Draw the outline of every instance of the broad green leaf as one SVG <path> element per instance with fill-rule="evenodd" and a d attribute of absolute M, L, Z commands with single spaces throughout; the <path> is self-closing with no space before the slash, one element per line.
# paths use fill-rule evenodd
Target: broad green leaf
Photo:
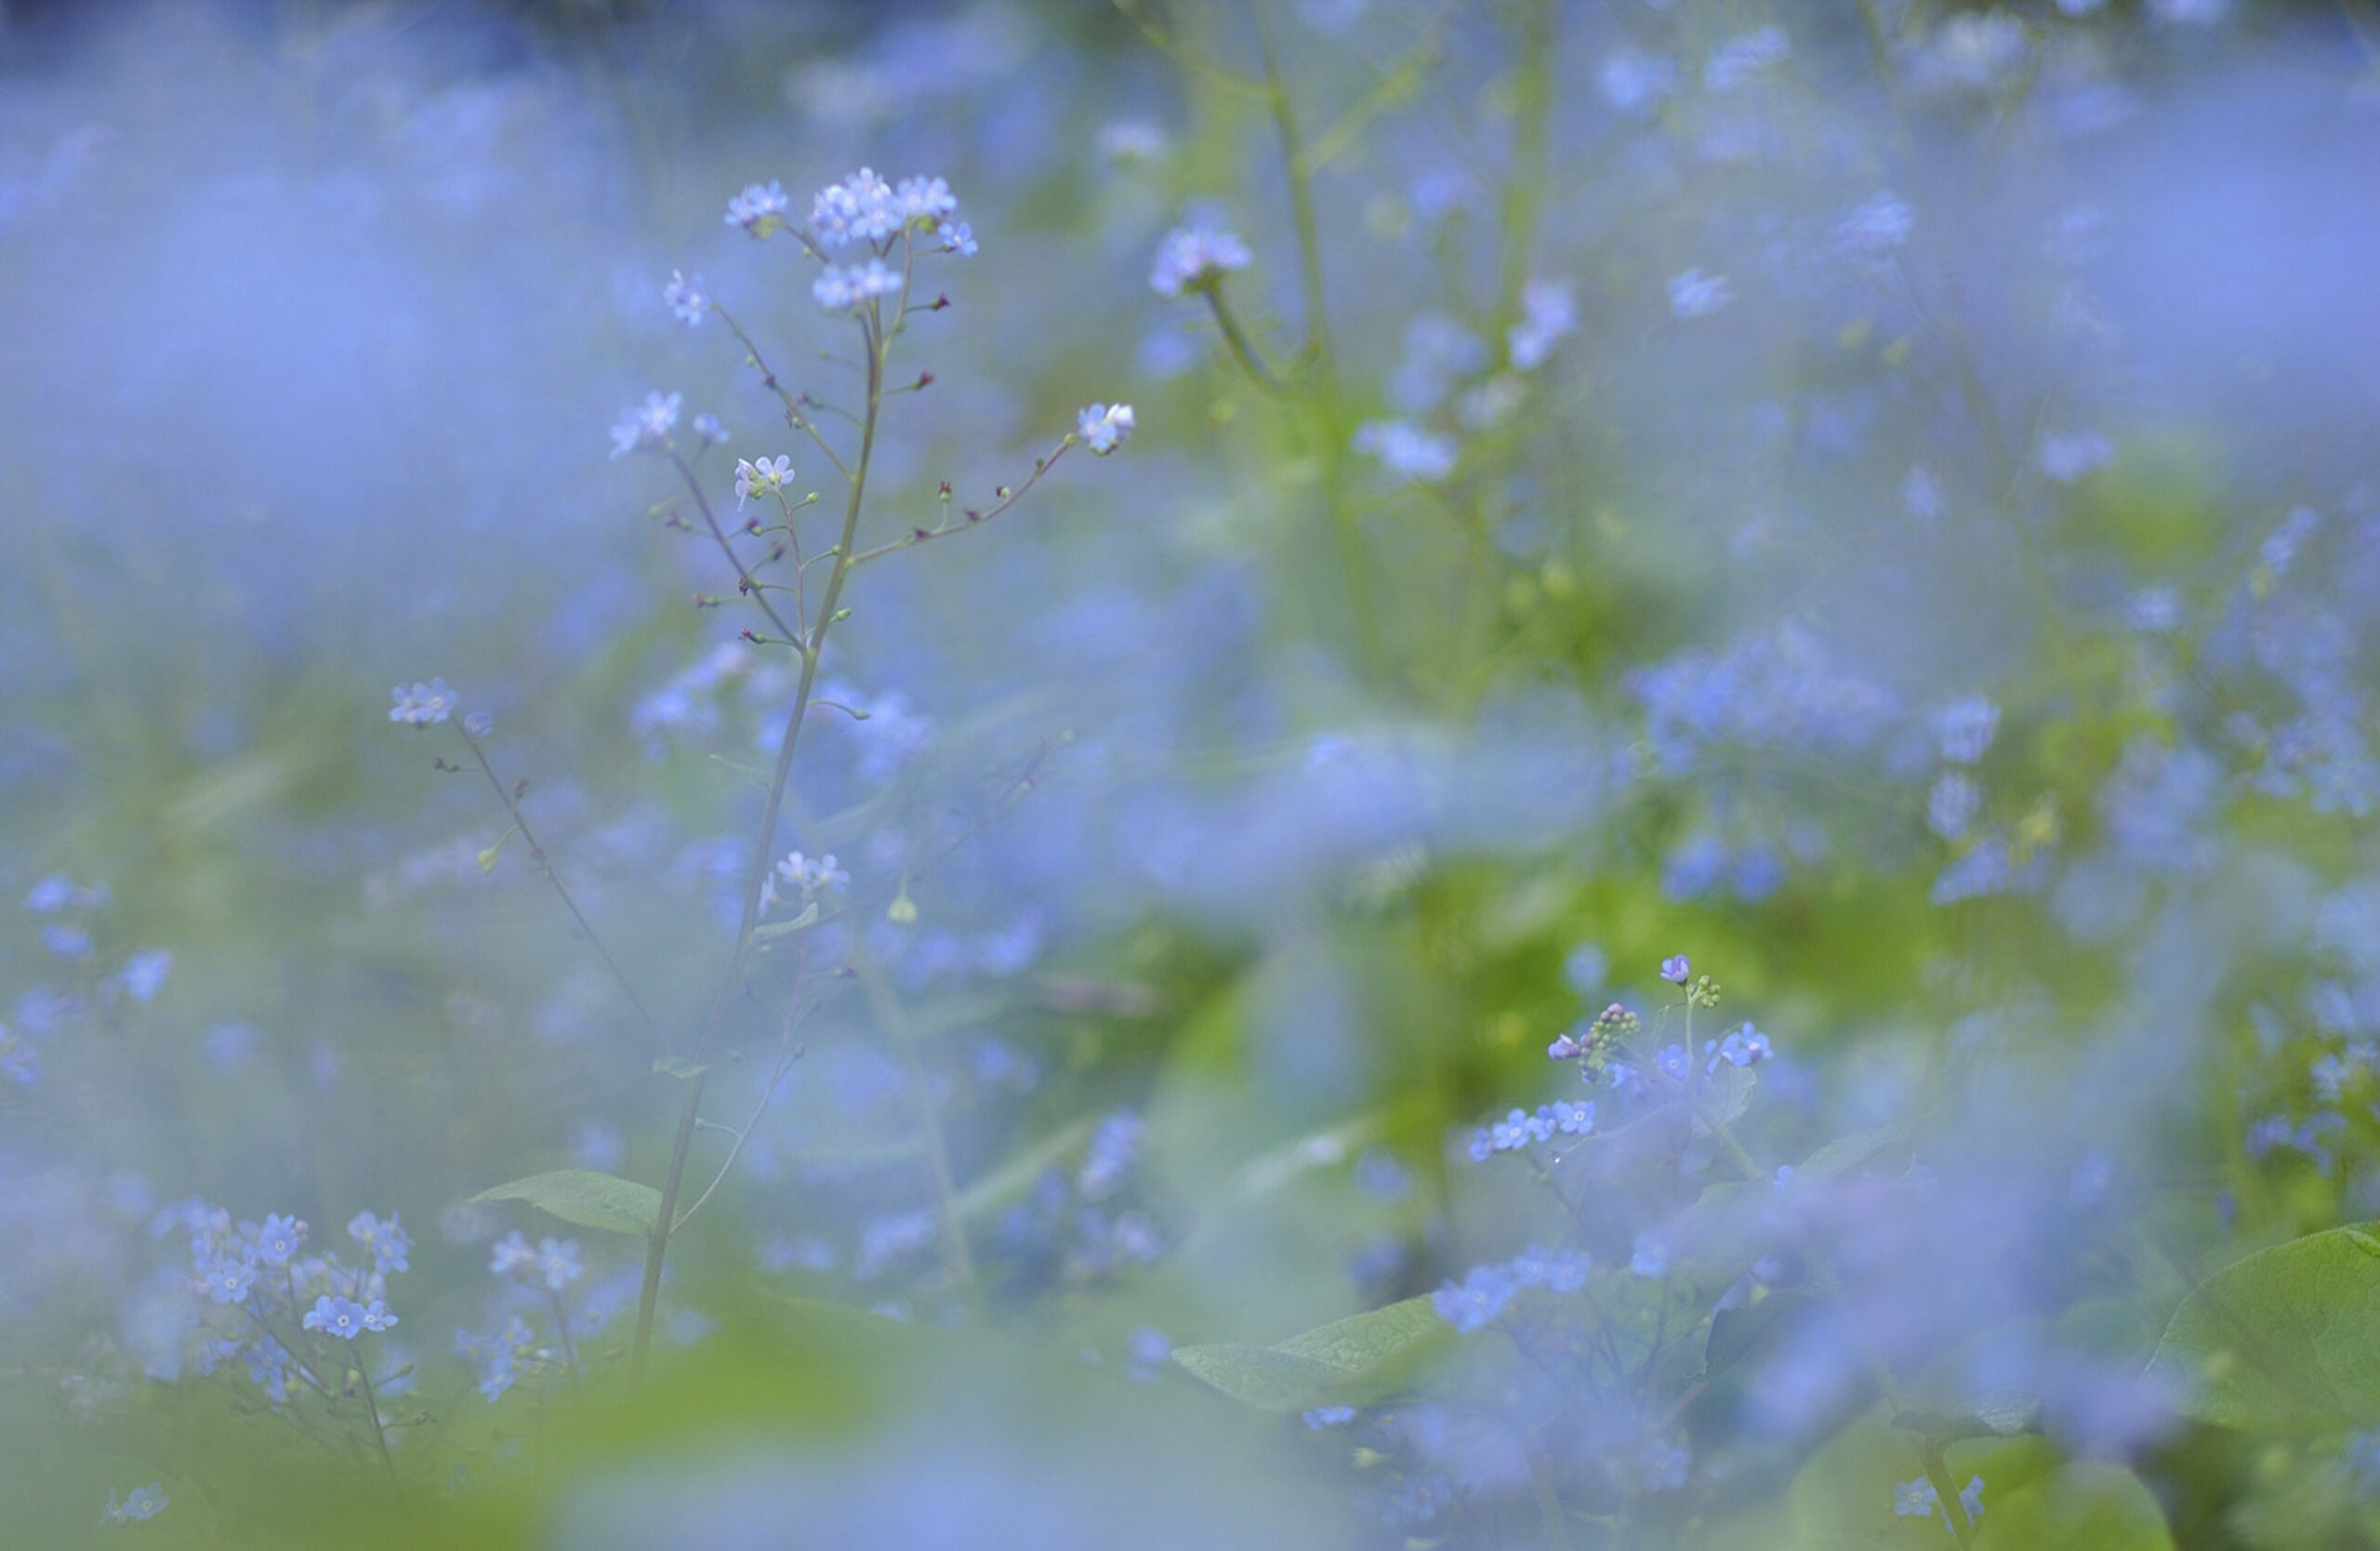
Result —
<path fill-rule="evenodd" d="M 2190 1415 L 2219 1426 L 2288 1432 L 2332 1431 L 2380 1423 L 2380 1239 L 2363 1228 L 2343 1227 L 2319 1233 L 2251 1254 L 2218 1272 L 2188 1295 L 2175 1310 L 2149 1368 L 2150 1376 L 2176 1386 Z"/>
<path fill-rule="evenodd" d="M 1401 1388 L 1451 1339 L 1451 1328 L 1437 1317 L 1427 1297 L 1418 1297 L 1329 1324 L 1270 1346 L 1220 1344 L 1176 1347 L 1172 1359 L 1209 1385 L 1259 1409 L 1285 1412 L 1329 1402 L 1361 1403 Z"/>
<path fill-rule="evenodd" d="M 483 1190 L 469 1200 L 473 1203 L 521 1200 L 562 1220 L 580 1226 L 641 1237 L 650 1235 L 659 1209 L 659 1192 L 653 1187 L 612 1175 L 583 1170 L 561 1170 L 532 1175 Z"/>
<path fill-rule="evenodd" d="M 2118 1466 L 2070 1463 L 1994 1497 L 1986 1475 L 1985 1511 L 1977 1524 L 1977 1551 L 2172 1551 L 2174 1542 L 2155 1497 L 2138 1478 Z"/>
<path fill-rule="evenodd" d="M 1977 1523 L 1977 1551 L 2171 1551 L 2173 1542 L 2153 1497 L 2140 1480 L 2121 1467 L 2065 1463 L 2045 1438 L 2034 1437 L 1953 1441 L 1946 1451 L 1947 1472 L 1959 1488 L 1980 1477 L 1982 1513 Z M 1940 1515 L 1901 1517 L 1893 1511 L 1896 1487 L 1924 1474 L 1921 1446 L 1911 1434 L 1893 1429 L 1881 1404 L 1836 1435 L 1806 1463 L 1787 1492 L 1792 1536 L 1779 1539 L 1794 1548 L 1847 1545 L 1939 1551 L 1952 1544 Z"/>

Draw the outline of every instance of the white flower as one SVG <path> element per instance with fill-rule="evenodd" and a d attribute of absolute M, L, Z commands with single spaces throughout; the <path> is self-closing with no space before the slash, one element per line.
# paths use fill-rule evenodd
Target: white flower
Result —
<path fill-rule="evenodd" d="M 1105 456 L 1113 452 L 1129 437 L 1135 426 L 1134 411 L 1130 405 L 1121 404 L 1107 405 L 1095 403 L 1083 408 L 1078 414 L 1078 435 L 1090 451 L 1098 456 Z"/>
<path fill-rule="evenodd" d="M 681 394 L 664 395 L 656 391 L 649 393 L 644 405 L 625 410 L 619 422 L 612 430 L 614 457 L 633 450 L 654 450 L 667 446 L 669 434 L 678 422 L 681 402 Z"/>
<path fill-rule="evenodd" d="M 739 458 L 737 465 L 736 489 L 739 510 L 748 498 L 779 493 L 792 472 L 789 457 L 780 456 L 773 459 L 765 457 L 756 461 Z"/>

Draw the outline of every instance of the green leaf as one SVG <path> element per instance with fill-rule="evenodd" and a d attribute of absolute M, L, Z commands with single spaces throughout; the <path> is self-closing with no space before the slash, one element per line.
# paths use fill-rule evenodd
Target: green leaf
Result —
<path fill-rule="evenodd" d="M 2380 1241 L 2365 1229 L 2343 1226 L 2253 1253 L 2218 1272 L 2186 1297 L 2175 1311 L 2148 1372 L 2181 1389 L 2187 1412 L 2206 1423 L 2236 1428 L 2289 1432 L 2332 1431 L 2380 1423 Z"/>
<path fill-rule="evenodd" d="M 2120 1466 L 2069 1463 L 1994 1498 L 1986 1475 L 1985 1511 L 1978 1523 L 1977 1551 L 2172 1551 L 2174 1542 L 2155 1497 L 2139 1478 Z"/>
<path fill-rule="evenodd" d="M 650 1235 L 659 1212 L 660 1193 L 653 1187 L 608 1174 L 575 1169 L 543 1173 L 494 1186 L 469 1199 L 471 1203 L 521 1200 L 567 1223 L 586 1227 L 641 1237 Z"/>
<path fill-rule="evenodd" d="M 1271 1346 L 1217 1344 L 1176 1347 L 1172 1359 L 1202 1381 L 1252 1406 L 1270 1411 L 1301 1410 L 1325 1402 L 1365 1403 L 1404 1386 L 1452 1337 L 1452 1329 L 1437 1317 L 1427 1297 L 1418 1297 L 1319 1327 Z"/>

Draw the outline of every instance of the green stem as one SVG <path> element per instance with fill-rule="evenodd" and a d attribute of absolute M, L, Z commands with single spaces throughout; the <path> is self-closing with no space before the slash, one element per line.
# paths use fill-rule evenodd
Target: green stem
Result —
<path fill-rule="evenodd" d="M 1324 498 L 1338 541 L 1364 665 L 1376 675 L 1382 669 L 1382 656 L 1361 531 L 1348 496 L 1346 474 L 1347 437 L 1328 319 L 1318 220 L 1314 208 L 1311 172 L 1289 90 L 1281 73 L 1265 13 L 1267 0 L 1258 0 L 1254 9 L 1255 31 L 1263 64 L 1265 98 L 1280 146 L 1298 254 L 1305 326 L 1311 431 L 1321 472 Z"/>
<path fill-rule="evenodd" d="M 789 717 L 780 743 L 747 877 L 734 945 L 713 1001 L 693 1062 L 698 1067 L 709 1066 L 730 1007 L 739 994 L 760 916 L 761 895 L 773 861 L 777 826 L 826 638 L 836 619 L 838 603 L 853 563 L 853 554 L 882 399 L 887 340 L 879 315 L 872 311 L 867 325 L 866 395 L 860 446 L 851 467 L 847 504 L 835 558 L 814 622 L 800 643 L 801 669 Z M 641 1382 L 645 1368 L 665 1261 L 688 1158 L 698 1123 L 707 1074 L 699 1071 L 687 1080 L 660 1200 L 648 1241 L 631 1355 L 631 1383 Z"/>

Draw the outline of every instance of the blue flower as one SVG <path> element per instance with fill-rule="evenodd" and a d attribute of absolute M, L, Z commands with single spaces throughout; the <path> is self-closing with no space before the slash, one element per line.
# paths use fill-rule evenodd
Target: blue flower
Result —
<path fill-rule="evenodd" d="M 1684 985 L 1689 976 L 1690 967 L 1688 959 L 1683 955 L 1675 955 L 1663 959 L 1659 972 L 1662 978 L 1673 984 Z"/>
<path fill-rule="evenodd" d="M 1353 1407 L 1336 1406 L 1310 1409 L 1302 1413 L 1302 1420 L 1309 1430 L 1319 1431 L 1328 1427 L 1344 1425 L 1352 1421 L 1356 1413 Z"/>
<path fill-rule="evenodd" d="M 324 1295 L 318 1298 L 312 1309 L 304 1316 L 301 1322 L 304 1329 L 318 1331 L 346 1340 L 354 1340 L 364 1329 L 377 1327 L 367 1325 L 367 1309 L 350 1298 Z"/>
<path fill-rule="evenodd" d="M 2001 713 L 1999 708 L 1989 698 L 1973 695 L 1944 707 L 1934 715 L 1933 725 L 1940 756 L 1948 763 L 1971 766 L 1979 762 L 1993 741 Z"/>
<path fill-rule="evenodd" d="M 25 900 L 25 909 L 37 914 L 53 913 L 69 908 L 76 902 L 77 891 L 69 875 L 61 872 L 50 875 L 38 882 L 28 894 Z"/>
<path fill-rule="evenodd" d="M 699 274 L 689 281 L 681 272 L 674 271 L 662 294 L 665 302 L 675 315 L 691 326 L 699 326 L 708 305 L 707 298 L 702 291 L 702 283 Z"/>
<path fill-rule="evenodd" d="M 389 721 L 418 728 L 446 722 L 456 703 L 456 696 L 442 677 L 426 683 L 415 682 L 410 687 L 401 684 L 392 689 Z"/>
<path fill-rule="evenodd" d="M 787 224 L 785 218 L 789 207 L 787 199 L 780 182 L 773 181 L 765 185 L 756 183 L 749 185 L 730 200 L 726 212 L 725 224 L 740 226 L 756 238 L 765 238 Z"/>
<path fill-rule="evenodd" d="M 678 422 L 682 398 L 681 394 L 651 391 L 643 405 L 627 408 L 611 432 L 614 447 L 611 456 L 616 457 L 634 450 L 659 450 L 668 446 L 669 433 Z"/>
<path fill-rule="evenodd" d="M 350 1236 L 359 1247 L 373 1254 L 377 1271 L 382 1274 L 405 1272 L 409 1269 L 408 1255 L 413 1241 L 400 1225 L 399 1214 L 394 1213 L 384 1222 L 367 1210 L 351 1219 L 347 1227 Z"/>
<path fill-rule="evenodd" d="M 1170 298 L 1213 287 L 1227 272 L 1247 268 L 1252 258 L 1249 249 L 1234 232 L 1211 228 L 1175 228 L 1162 240 L 1151 276 L 1151 286 L 1159 296 Z"/>
<path fill-rule="evenodd" d="M 203 1260 L 198 1266 L 198 1283 L 215 1302 L 223 1306 L 244 1303 L 249 1295 L 258 1275 L 256 1266 L 243 1259 L 218 1253 Z"/>
<path fill-rule="evenodd" d="M 1135 428 L 1135 418 L 1132 406 L 1124 404 L 1107 404 L 1094 403 L 1084 407 L 1078 414 L 1078 435 L 1089 450 L 1097 456 L 1106 456 L 1118 448 Z"/>
<path fill-rule="evenodd" d="M 174 956 L 167 950 L 146 950 L 131 955 L 118 974 L 117 980 L 126 994 L 144 1004 L 152 1001 L 171 971 Z"/>
<path fill-rule="evenodd" d="M 161 1482 L 153 1482 L 148 1486 L 132 1490 L 120 1502 L 112 1488 L 103 1514 L 102 1523 L 122 1523 L 152 1518 L 167 1505 L 168 1499 L 163 1491 Z"/>
<path fill-rule="evenodd" d="M 303 1242 L 305 1226 L 292 1216 L 269 1214 L 263 1225 L 256 1233 L 256 1253 L 265 1264 L 277 1266 L 285 1264 Z"/>
<path fill-rule="evenodd" d="M 362 1315 L 362 1322 L 364 1329 L 374 1332 L 381 1332 L 391 1328 L 400 1322 L 398 1317 L 389 1311 L 384 1301 L 376 1299 L 364 1308 Z"/>

